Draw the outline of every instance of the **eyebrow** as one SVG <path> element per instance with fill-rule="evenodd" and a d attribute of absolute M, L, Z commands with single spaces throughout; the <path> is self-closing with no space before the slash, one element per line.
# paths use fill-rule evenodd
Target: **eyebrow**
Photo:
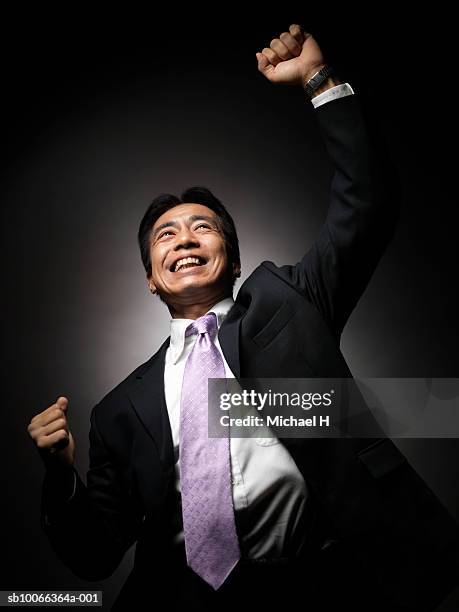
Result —
<path fill-rule="evenodd" d="M 192 222 L 200 220 L 203 220 L 216 224 L 216 220 L 215 217 L 213 217 L 206 215 L 192 215 L 188 218 Z"/>
<path fill-rule="evenodd" d="M 169 227 L 179 227 L 178 221 L 171 220 L 171 221 L 163 223 L 160 225 L 152 232 L 151 236 L 152 240 L 162 229 Z M 211 217 L 206 215 L 191 215 L 188 219 L 189 222 L 192 223 L 196 221 L 203 220 L 207 221 L 216 225 L 217 225 L 215 217 Z"/>

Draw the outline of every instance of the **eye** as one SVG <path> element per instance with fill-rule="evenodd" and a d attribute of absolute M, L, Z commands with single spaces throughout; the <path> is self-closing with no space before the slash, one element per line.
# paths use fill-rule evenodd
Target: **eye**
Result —
<path fill-rule="evenodd" d="M 201 223 L 194 228 L 197 229 L 202 228 L 202 227 L 207 229 L 211 229 L 209 224 L 203 223 Z"/>
<path fill-rule="evenodd" d="M 170 234 L 171 235 L 173 235 L 173 232 L 171 230 L 167 230 L 163 232 L 158 236 L 158 239 L 160 239 Z"/>

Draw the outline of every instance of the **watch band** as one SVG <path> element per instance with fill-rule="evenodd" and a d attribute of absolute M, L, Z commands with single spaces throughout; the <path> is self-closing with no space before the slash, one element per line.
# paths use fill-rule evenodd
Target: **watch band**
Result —
<path fill-rule="evenodd" d="M 332 67 L 328 65 L 326 65 L 314 74 L 304 85 L 304 89 L 309 98 L 312 98 L 313 94 L 334 71 Z"/>

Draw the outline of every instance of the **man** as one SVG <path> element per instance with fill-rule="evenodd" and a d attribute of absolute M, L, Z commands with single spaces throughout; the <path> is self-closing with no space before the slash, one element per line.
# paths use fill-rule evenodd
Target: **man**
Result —
<path fill-rule="evenodd" d="M 43 490 L 42 523 L 57 554 L 76 575 L 91 581 L 112 575 L 129 546 L 137 542 L 134 568 L 116 601 L 115 608 L 150 609 L 162 597 L 167 606 L 201 610 L 233 609 L 242 604 L 274 610 L 296 596 L 305 610 L 330 610 L 349 604 L 356 610 L 433 610 L 457 580 L 457 526 L 388 439 L 298 440 L 208 439 L 205 421 L 208 377 L 347 377 L 351 375 L 339 349 L 339 337 L 391 236 L 396 218 L 397 198 L 382 158 L 372 145 L 354 91 L 331 72 L 315 39 L 293 24 L 257 56 L 258 70 L 271 82 L 301 85 L 311 98 L 335 171 L 327 219 L 316 241 L 300 262 L 289 267 L 263 262 L 244 283 L 233 302 L 232 287 L 241 270 L 235 224 L 219 200 L 205 188 L 191 188 L 180 197 L 160 195 L 147 210 L 139 228 L 139 242 L 150 291 L 160 297 L 171 313 L 171 334 L 155 355 L 116 387 L 91 411 L 90 464 L 86 486 L 73 466 L 75 443 L 67 423 L 68 401 L 64 396 L 31 420 L 28 430 L 47 467 Z"/>

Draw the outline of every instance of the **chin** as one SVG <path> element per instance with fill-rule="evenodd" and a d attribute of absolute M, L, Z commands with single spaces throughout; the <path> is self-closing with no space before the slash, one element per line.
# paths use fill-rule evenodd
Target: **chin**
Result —
<path fill-rule="evenodd" d="M 178 286 L 174 288 L 174 295 L 177 296 L 193 295 L 200 296 L 204 293 L 214 294 L 218 294 L 222 291 L 223 284 L 221 280 L 218 281 L 206 279 L 190 278 Z"/>
<path fill-rule="evenodd" d="M 212 292 L 216 287 L 215 283 L 207 282 L 203 280 L 199 280 L 191 280 L 185 283 L 179 288 L 177 290 L 176 294 L 178 295 L 186 293 L 188 294 L 190 293 L 206 291 Z"/>

